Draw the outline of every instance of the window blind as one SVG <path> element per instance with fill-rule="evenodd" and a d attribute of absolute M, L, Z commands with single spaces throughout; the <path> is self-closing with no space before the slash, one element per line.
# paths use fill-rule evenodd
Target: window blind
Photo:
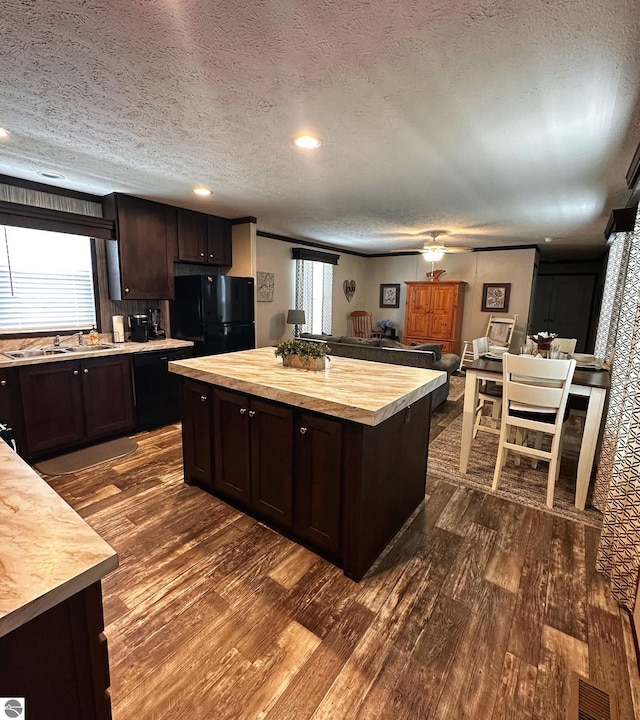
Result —
<path fill-rule="evenodd" d="M 96 316 L 90 238 L 86 237 L 7 226 L 0 226 L 0 333 L 15 333 L 85 329 L 96 325 Z"/>

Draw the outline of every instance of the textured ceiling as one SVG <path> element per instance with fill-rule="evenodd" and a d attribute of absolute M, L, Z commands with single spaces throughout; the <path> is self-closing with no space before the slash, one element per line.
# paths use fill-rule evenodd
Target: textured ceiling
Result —
<path fill-rule="evenodd" d="M 116 190 L 231 217 L 257 215 L 258 229 L 372 253 L 415 248 L 423 243 L 412 235 L 437 227 L 451 231 L 447 244 L 482 247 L 540 243 L 546 235 L 555 238 L 550 247 L 576 251 L 604 246 L 603 231 L 611 209 L 624 206 L 629 196 L 624 178 L 640 136 L 640 0 L 446 0 L 357 0 L 4 0 L 0 17 L 2 77 L 0 88 L 0 124 L 12 133 L 0 146 L 0 173 L 41 181 L 40 170 L 60 171 L 67 179 L 56 184 L 102 195 Z M 305 129 L 324 139 L 316 152 L 294 149 L 291 138 Z M 213 188 L 214 196 L 201 200 L 190 192 L 198 182 Z"/>

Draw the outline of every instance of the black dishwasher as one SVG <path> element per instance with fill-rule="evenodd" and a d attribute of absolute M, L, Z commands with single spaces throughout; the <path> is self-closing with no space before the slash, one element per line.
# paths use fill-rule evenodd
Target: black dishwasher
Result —
<path fill-rule="evenodd" d="M 168 363 L 172 361 L 186 359 L 193 356 L 193 348 L 187 348 L 178 350 L 163 350 L 134 353 L 133 358 L 136 416 L 136 431 L 148 430 L 177 422 L 180 418 L 180 377 L 168 371 Z"/>

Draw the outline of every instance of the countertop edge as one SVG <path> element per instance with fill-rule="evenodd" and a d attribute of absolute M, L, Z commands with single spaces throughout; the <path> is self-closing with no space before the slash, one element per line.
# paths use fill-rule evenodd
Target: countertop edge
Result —
<path fill-rule="evenodd" d="M 4 356 L 4 351 L 0 351 L 0 369 L 6 369 L 55 362 L 64 362 L 74 360 L 83 360 L 94 358 L 159 351 L 170 351 L 195 346 L 192 341 L 181 340 L 169 338 L 165 340 L 149 341 L 145 343 L 137 343 L 133 342 L 117 343 L 115 347 L 108 349 L 84 352 L 78 351 L 57 355 L 45 355 L 47 356 L 14 359 Z"/>
<path fill-rule="evenodd" d="M 435 374 L 428 382 L 408 392 L 400 398 L 376 410 L 369 409 L 332 401 L 325 399 L 321 401 L 302 392 L 287 390 L 260 381 L 256 382 L 234 377 L 212 370 L 200 370 L 187 367 L 182 364 L 184 361 L 169 362 L 169 370 L 183 377 L 197 381 L 252 395 L 318 413 L 365 425 L 376 426 L 430 393 L 446 382 L 447 373 L 439 370 L 428 370 Z M 286 372 L 297 372 L 292 369 Z"/>
<path fill-rule="evenodd" d="M 48 592 L 21 606 L 0 619 L 0 637 L 7 635 L 14 630 L 85 589 L 101 579 L 119 566 L 119 559 L 115 550 L 113 555 L 97 563 L 91 568 L 60 585 L 53 588 Z"/>

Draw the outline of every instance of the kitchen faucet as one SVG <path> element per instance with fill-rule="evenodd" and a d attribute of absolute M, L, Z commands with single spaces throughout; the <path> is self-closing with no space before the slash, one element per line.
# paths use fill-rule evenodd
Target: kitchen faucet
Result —
<path fill-rule="evenodd" d="M 80 331 L 68 336 L 69 341 L 70 340 L 75 337 L 78 337 L 78 345 L 84 345 L 83 337 L 83 333 L 84 332 Z M 58 348 L 61 344 L 61 339 L 60 335 L 56 335 L 54 338 L 53 345 Z"/>

